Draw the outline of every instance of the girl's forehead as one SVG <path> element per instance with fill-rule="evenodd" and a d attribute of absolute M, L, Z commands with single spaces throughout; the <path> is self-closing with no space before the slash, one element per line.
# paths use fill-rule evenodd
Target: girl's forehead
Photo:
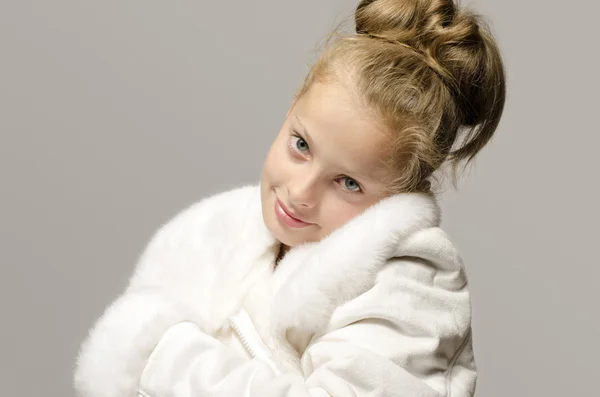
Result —
<path fill-rule="evenodd" d="M 351 132 L 362 130 L 370 133 L 373 139 L 381 138 L 382 134 L 385 130 L 381 119 L 375 116 L 375 113 L 363 103 L 356 92 L 341 83 L 332 82 L 330 83 L 314 83 L 313 85 L 298 102 L 301 112 L 304 117 L 309 117 L 315 121 L 333 127 L 342 128 Z"/>

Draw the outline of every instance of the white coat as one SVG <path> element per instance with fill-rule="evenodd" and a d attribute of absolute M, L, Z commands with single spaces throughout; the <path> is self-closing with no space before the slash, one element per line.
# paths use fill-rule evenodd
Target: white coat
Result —
<path fill-rule="evenodd" d="M 238 188 L 203 199 L 186 209 L 158 230 L 144 251 L 124 293 L 110 305 L 91 330 L 80 351 L 75 372 L 75 388 L 79 397 L 202 397 L 207 396 L 264 397 L 347 397 L 351 396 L 462 397 L 474 395 L 476 372 L 471 335 L 471 304 L 465 271 L 459 252 L 439 227 L 440 211 L 435 199 L 421 194 L 399 194 L 380 201 L 319 242 L 303 244 L 292 248 L 274 269 L 278 243 L 263 223 L 259 185 Z"/>

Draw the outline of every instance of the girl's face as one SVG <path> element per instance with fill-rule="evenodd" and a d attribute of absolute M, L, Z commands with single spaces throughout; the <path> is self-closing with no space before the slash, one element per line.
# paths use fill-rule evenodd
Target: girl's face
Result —
<path fill-rule="evenodd" d="M 386 190 L 382 181 L 389 171 L 379 163 L 382 156 L 386 156 L 386 135 L 360 106 L 350 92 L 341 85 L 316 83 L 289 110 L 284 123 L 265 160 L 261 181 L 261 195 L 263 219 L 270 232 L 285 246 L 292 247 L 300 243 L 318 241 L 384 197 Z"/>

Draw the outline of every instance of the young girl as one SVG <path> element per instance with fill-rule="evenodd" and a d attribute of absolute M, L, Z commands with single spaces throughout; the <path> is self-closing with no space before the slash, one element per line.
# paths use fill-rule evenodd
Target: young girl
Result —
<path fill-rule="evenodd" d="M 80 397 L 324 396 L 473 396 L 477 376 L 471 337 L 471 304 L 465 271 L 460 255 L 440 226 L 440 211 L 429 183 L 433 172 L 445 163 L 456 165 L 475 156 L 490 139 L 499 122 L 506 94 L 502 60 L 489 32 L 474 14 L 453 4 L 451 0 L 363 0 L 356 9 L 356 34 L 333 40 L 314 65 L 291 105 L 284 123 L 267 156 L 260 183 L 207 197 L 178 214 L 157 232 L 142 255 L 125 292 L 108 307 L 81 348 L 75 375 L 75 387 Z"/>

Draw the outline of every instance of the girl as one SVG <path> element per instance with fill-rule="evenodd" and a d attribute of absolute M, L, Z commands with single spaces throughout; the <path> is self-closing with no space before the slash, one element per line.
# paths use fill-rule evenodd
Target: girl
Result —
<path fill-rule="evenodd" d="M 334 40 L 323 52 L 294 99 L 284 123 L 267 156 L 259 183 L 208 197 L 181 212 L 157 232 L 141 256 L 127 290 L 108 307 L 81 347 L 75 375 L 75 388 L 81 397 L 318 396 L 473 396 L 477 376 L 471 337 L 471 304 L 465 271 L 460 255 L 440 226 L 440 211 L 429 183 L 433 172 L 446 162 L 456 167 L 462 160 L 471 160 L 490 139 L 499 122 L 506 94 L 502 60 L 489 32 L 472 12 L 459 8 L 450 0 L 363 0 L 355 13 L 356 34 Z"/>

